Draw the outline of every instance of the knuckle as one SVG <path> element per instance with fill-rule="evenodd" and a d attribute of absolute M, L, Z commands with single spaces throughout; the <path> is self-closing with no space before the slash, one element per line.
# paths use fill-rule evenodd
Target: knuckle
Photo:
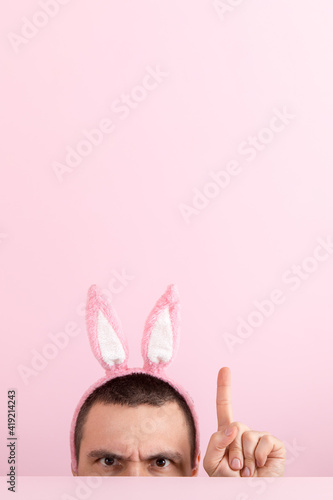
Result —
<path fill-rule="evenodd" d="M 245 455 L 244 460 L 245 458 L 245 465 L 247 466 L 253 466 L 249 469 L 253 468 L 254 465 L 255 467 L 255 458 L 253 456 L 249 455 Z"/>
<path fill-rule="evenodd" d="M 269 434 L 265 434 L 265 435 L 261 437 L 261 440 L 265 443 L 270 444 L 273 440 L 271 435 Z"/>
<path fill-rule="evenodd" d="M 238 430 L 244 432 L 244 431 L 249 429 L 246 425 L 240 422 L 236 421 L 237 422 L 233 422 L 229 425 L 233 425 L 233 426 L 237 427 Z"/>
<path fill-rule="evenodd" d="M 231 443 L 233 444 L 229 445 L 229 454 L 234 456 L 235 455 L 242 455 L 243 451 L 241 446 L 237 443 Z"/>
<path fill-rule="evenodd" d="M 247 431 L 243 433 L 242 438 L 243 443 L 249 445 L 254 445 L 258 440 L 258 439 L 256 435 L 253 431 Z"/>
<path fill-rule="evenodd" d="M 211 436 L 210 440 L 212 441 L 210 442 L 216 442 L 221 440 L 222 435 L 221 431 L 218 431 L 214 432 Z"/>
<path fill-rule="evenodd" d="M 223 441 L 225 438 L 221 432 L 220 431 L 216 431 L 216 432 L 212 434 L 211 439 L 210 437 L 209 447 L 213 447 L 215 449 L 222 449 L 225 447 L 223 443 Z"/>

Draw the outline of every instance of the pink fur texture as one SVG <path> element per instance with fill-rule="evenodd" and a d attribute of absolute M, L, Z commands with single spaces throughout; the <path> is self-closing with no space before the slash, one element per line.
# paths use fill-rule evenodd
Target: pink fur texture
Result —
<path fill-rule="evenodd" d="M 164 370 L 174 358 L 178 349 L 180 320 L 179 307 L 179 298 L 175 285 L 169 285 L 166 291 L 157 302 L 146 320 L 141 346 L 141 351 L 144 363 L 142 368 L 128 368 L 127 364 L 128 356 L 128 348 L 126 340 L 122 334 L 120 322 L 112 306 L 105 301 L 96 285 L 92 285 L 89 290 L 86 311 L 86 318 L 88 335 L 91 348 L 95 356 L 105 371 L 105 376 L 99 379 L 85 391 L 75 409 L 70 430 L 70 444 L 71 458 L 73 471 L 77 473 L 77 463 L 75 455 L 75 449 L 74 436 L 76 421 L 80 410 L 87 397 L 98 387 L 113 378 L 132 373 L 147 373 L 167 382 L 177 390 L 185 399 L 192 413 L 196 428 L 195 467 L 198 463 L 198 457 L 200 449 L 200 441 L 198 419 L 192 398 L 182 386 L 166 376 Z"/>
<path fill-rule="evenodd" d="M 118 373 L 127 368 L 128 350 L 127 343 L 122 334 L 120 322 L 114 309 L 103 298 L 96 285 L 92 285 L 88 292 L 88 298 L 86 310 L 86 320 L 89 340 L 93 353 L 104 369 L 111 372 L 117 370 Z M 101 345 L 98 336 L 98 319 L 100 312 L 104 315 L 106 321 L 115 333 L 125 353 L 125 360 L 120 364 L 116 359 L 114 365 L 108 363 L 102 358 Z"/>

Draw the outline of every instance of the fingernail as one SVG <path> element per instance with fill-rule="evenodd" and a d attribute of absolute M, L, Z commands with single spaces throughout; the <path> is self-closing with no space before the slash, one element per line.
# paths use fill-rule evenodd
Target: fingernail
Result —
<path fill-rule="evenodd" d="M 243 477 L 250 477 L 251 475 L 250 469 L 247 467 L 245 467 L 242 474 Z"/>
<path fill-rule="evenodd" d="M 238 458 L 234 458 L 232 461 L 231 465 L 233 469 L 240 469 L 241 467 L 241 463 L 239 459 Z"/>
<path fill-rule="evenodd" d="M 225 430 L 225 435 L 230 436 L 232 434 L 233 430 L 234 427 L 232 425 L 231 427 L 227 427 Z"/>

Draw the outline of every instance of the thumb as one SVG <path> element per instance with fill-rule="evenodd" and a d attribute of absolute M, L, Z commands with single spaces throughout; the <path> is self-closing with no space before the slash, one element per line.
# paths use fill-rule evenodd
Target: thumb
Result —
<path fill-rule="evenodd" d="M 211 436 L 207 449 L 203 462 L 203 466 L 208 475 L 212 476 L 225 454 L 227 446 L 228 446 L 233 442 L 236 437 L 238 433 L 238 427 L 230 425 L 223 429 L 216 432 Z"/>

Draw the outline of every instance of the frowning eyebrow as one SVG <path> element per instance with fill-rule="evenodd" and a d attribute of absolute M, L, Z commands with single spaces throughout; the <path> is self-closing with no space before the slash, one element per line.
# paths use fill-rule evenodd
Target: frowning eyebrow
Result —
<path fill-rule="evenodd" d="M 148 456 L 143 459 L 146 460 L 152 460 L 162 458 L 166 458 L 174 461 L 175 462 L 180 462 L 184 459 L 181 453 L 170 450 L 165 450 L 167 451 L 162 451 L 153 455 Z M 103 457 L 114 458 L 118 460 L 128 460 L 127 458 L 121 455 L 113 453 L 108 450 L 104 449 L 96 449 L 98 450 L 93 450 L 88 453 L 87 458 L 101 458 Z"/>

